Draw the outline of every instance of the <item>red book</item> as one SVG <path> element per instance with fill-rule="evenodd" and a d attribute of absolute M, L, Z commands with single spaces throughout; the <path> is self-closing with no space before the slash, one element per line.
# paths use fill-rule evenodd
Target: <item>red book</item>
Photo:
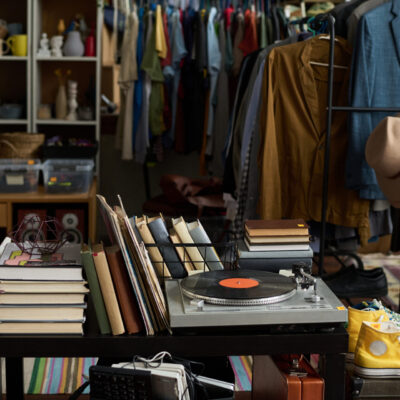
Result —
<path fill-rule="evenodd" d="M 143 323 L 142 319 L 133 290 L 123 257 L 119 248 L 116 244 L 112 246 L 105 247 L 105 251 L 118 300 L 121 312 L 127 333 L 132 334 L 139 333 L 143 328 Z"/>

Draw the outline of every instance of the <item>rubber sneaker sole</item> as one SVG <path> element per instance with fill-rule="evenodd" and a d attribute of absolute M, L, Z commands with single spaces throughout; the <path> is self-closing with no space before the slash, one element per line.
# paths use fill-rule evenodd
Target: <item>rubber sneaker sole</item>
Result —
<path fill-rule="evenodd" d="M 362 367 L 355 365 L 354 368 L 354 373 L 359 376 L 364 378 L 391 379 L 398 379 L 400 376 L 400 368 L 368 368 Z"/>

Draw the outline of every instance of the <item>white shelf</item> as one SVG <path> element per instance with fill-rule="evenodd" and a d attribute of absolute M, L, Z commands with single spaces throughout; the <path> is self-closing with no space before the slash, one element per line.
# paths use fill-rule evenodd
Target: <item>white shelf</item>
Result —
<path fill-rule="evenodd" d="M 23 125 L 24 124 L 28 124 L 28 120 L 24 119 L 0 119 L 0 125 L 14 125 L 19 124 Z"/>
<path fill-rule="evenodd" d="M 64 56 L 66 57 L 36 57 L 37 62 L 38 61 L 45 62 L 45 61 L 50 62 L 58 61 L 65 62 L 95 62 L 97 61 L 97 57 L 70 57 Z"/>
<path fill-rule="evenodd" d="M 97 124 L 97 120 L 89 121 L 80 120 L 76 121 L 72 121 L 56 119 L 52 119 L 46 120 L 36 119 L 34 124 L 41 125 L 65 125 L 86 126 L 94 126 Z"/>
<path fill-rule="evenodd" d="M 28 57 L 26 56 L 9 56 L 5 55 L 7 56 L 0 56 L 0 61 L 24 61 L 28 60 Z"/>

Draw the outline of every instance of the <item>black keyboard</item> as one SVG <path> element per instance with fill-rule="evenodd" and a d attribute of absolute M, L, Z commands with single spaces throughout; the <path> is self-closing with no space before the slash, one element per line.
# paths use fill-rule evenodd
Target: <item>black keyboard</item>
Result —
<path fill-rule="evenodd" d="M 151 372 L 147 371 L 121 368 L 116 368 L 100 366 L 93 366 L 89 368 L 90 392 L 90 400 L 152 400 L 151 381 Z"/>

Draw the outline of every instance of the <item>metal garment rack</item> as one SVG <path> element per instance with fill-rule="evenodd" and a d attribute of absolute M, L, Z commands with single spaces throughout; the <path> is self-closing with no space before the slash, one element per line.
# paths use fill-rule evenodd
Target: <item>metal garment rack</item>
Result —
<path fill-rule="evenodd" d="M 400 108 L 392 107 L 362 107 L 340 106 L 332 106 L 333 84 L 334 62 L 335 34 L 335 20 L 333 16 L 329 14 L 321 14 L 314 18 L 319 22 L 327 21 L 328 25 L 328 32 L 330 36 L 329 62 L 328 73 L 328 90 L 327 107 L 326 132 L 323 178 L 322 200 L 321 219 L 320 252 L 319 251 L 318 270 L 318 275 L 322 275 L 324 262 L 325 252 L 326 228 L 326 211 L 328 198 L 328 185 L 330 153 L 331 124 L 333 111 L 356 112 L 400 112 Z"/>

